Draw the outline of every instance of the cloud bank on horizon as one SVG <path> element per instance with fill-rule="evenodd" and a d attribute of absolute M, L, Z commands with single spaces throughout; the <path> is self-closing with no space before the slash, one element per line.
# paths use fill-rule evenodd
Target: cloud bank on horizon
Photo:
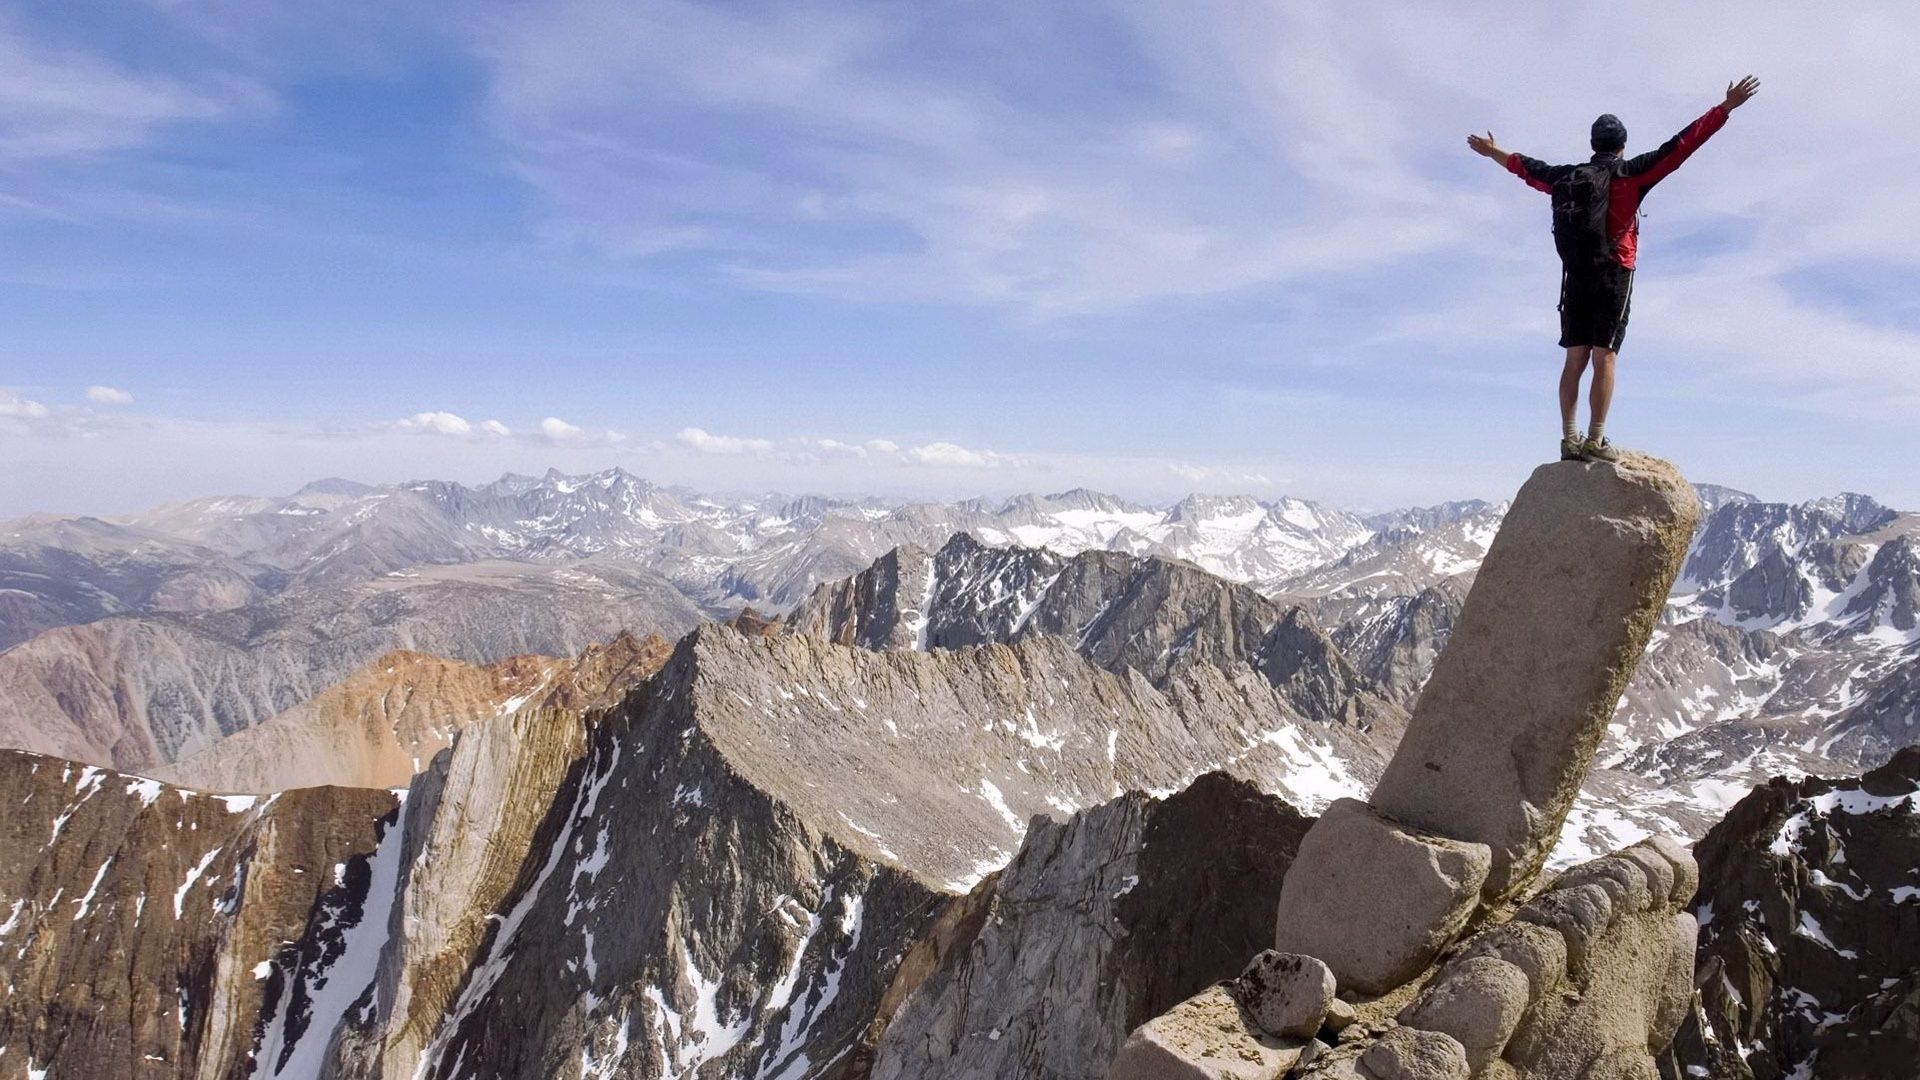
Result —
<path fill-rule="evenodd" d="M 1199 487 L 1295 493 L 1358 507 L 1503 493 L 1550 447 L 1555 271 L 1543 200 L 1460 146 L 1473 129 L 1541 158 L 1583 157 L 1585 125 L 1602 109 L 1626 118 L 1633 149 L 1665 139 L 1751 69 L 1766 91 L 1647 202 L 1640 287 L 1613 426 L 1621 440 L 1673 456 L 1693 475 L 1794 498 L 1850 486 L 1911 506 L 1920 487 L 1894 454 L 1920 403 L 1920 301 L 1910 288 L 1920 232 L 1905 186 L 1916 167 L 1919 27 L 1902 5 L 1617 5 L 1585 15 L 1508 2 L 1460 9 L 1395 5 L 889 3 L 799 4 L 576 0 L 517 5 L 242 3 L 32 6 L 0 0 L 0 452 L 0 511 L 114 509 L 208 491 L 286 490 L 323 473 L 383 480 L 616 464 L 693 484 L 945 495 L 1087 485 L 1155 499 Z"/>

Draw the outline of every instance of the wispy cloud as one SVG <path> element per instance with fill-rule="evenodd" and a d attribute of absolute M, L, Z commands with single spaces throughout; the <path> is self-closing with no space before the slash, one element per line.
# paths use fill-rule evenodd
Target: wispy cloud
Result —
<path fill-rule="evenodd" d="M 1019 455 L 963 446 L 951 441 L 939 440 L 908 446 L 882 437 L 853 442 L 831 437 L 797 436 L 779 440 L 758 437 L 712 433 L 699 427 L 686 427 L 673 436 L 676 444 L 704 454 L 771 456 L 794 462 L 840 459 L 948 469 L 996 469 L 1021 465 L 1024 459 Z"/>
<path fill-rule="evenodd" d="M 585 434 L 584 430 L 580 427 L 556 417 L 548 416 L 541 420 L 539 427 L 541 432 L 548 439 L 555 442 L 563 442 L 581 439 Z"/>
<path fill-rule="evenodd" d="M 734 455 L 767 453 L 775 447 L 772 441 L 758 438 L 712 434 L 699 427 L 684 427 L 673 436 L 677 443 L 702 453 Z"/>
<path fill-rule="evenodd" d="M 1919 93 L 1920 28 L 1898 3 L 1851 6 L 1845 19 L 1812 8 L 1683 8 L 1642 0 L 1582 14 L 1507 3 L 1462 14 L 1367 0 L 1335 7 L 1210 0 L 1021 19 L 994 4 L 957 14 L 938 2 L 881 15 L 868 10 L 566 0 L 496 20 L 479 45 L 492 70 L 491 116 L 523 178 L 544 198 L 548 237 L 619 259 L 695 253 L 710 271 L 771 290 L 986 306 L 1024 318 L 1118 311 L 1268 288 L 1312 293 L 1342 274 L 1370 284 L 1373 305 L 1355 334 L 1508 296 L 1539 304 L 1533 281 L 1552 275 L 1540 198 L 1468 155 L 1460 144 L 1469 127 L 1495 126 L 1506 142 L 1546 157 L 1580 157 L 1586 121 L 1604 107 L 1629 117 L 1637 145 L 1651 146 L 1715 101 L 1721 81 L 1755 67 L 1768 89 L 1686 172 L 1648 203 L 1648 270 L 1659 276 L 1692 238 L 1711 233 L 1748 265 L 1758 320 L 1704 314 L 1700 331 L 1676 323 L 1666 341 L 1769 357 L 1749 375 L 1779 385 L 1799 381 L 1790 358 L 1817 335 L 1835 344 L 1822 363 L 1838 404 L 1871 399 L 1916 369 L 1887 361 L 1912 342 L 1861 312 L 1786 289 L 1787 276 L 1834 259 L 1868 257 L 1911 265 L 1920 244 L 1920 216 L 1903 212 L 1915 130 L 1901 103 Z M 1010 60 L 986 49 L 1017 25 L 1023 49 Z M 1532 319 L 1492 329 L 1508 345 L 1538 332 Z M 957 49 L 970 63 L 929 63 L 939 44 Z M 1126 69 L 1133 86 L 1085 74 Z M 1845 81 L 1832 78 L 1836 56 L 1848 56 Z M 1660 282 L 1642 291 L 1651 316 Z M 1704 298 L 1680 279 L 1673 295 Z M 949 41 L 956 20 L 975 34 Z"/>
<path fill-rule="evenodd" d="M 9 17 L 0 12 L 0 160 L 38 159 L 95 153 L 143 144 L 167 124 L 216 120 L 269 107 L 271 95 L 257 83 L 238 77 L 179 78 L 139 74 L 92 55 L 35 42 Z"/>
<path fill-rule="evenodd" d="M 130 392 L 114 387 L 102 385 L 91 385 L 86 388 L 85 395 L 88 400 L 99 404 L 118 405 L 125 405 L 133 403 L 135 399 Z"/>
<path fill-rule="evenodd" d="M 43 403 L 28 398 L 16 391 L 0 387 L 0 418 L 20 420 L 34 420 L 43 419 L 49 416 L 49 409 Z"/>
<path fill-rule="evenodd" d="M 494 73 L 492 115 L 523 177 L 547 198 L 551 236 L 620 257 L 698 250 L 737 279 L 772 289 L 980 304 L 1037 315 L 1104 311 L 1174 297 L 1204 296 L 1367 266 L 1432 248 L 1461 236 L 1471 224 L 1433 211 L 1434 192 L 1390 185 L 1384 168 L 1360 191 L 1349 174 L 1330 184 L 1329 147 L 1299 154 L 1294 135 L 1251 124 L 1222 126 L 1208 87 L 1178 87 L 1166 98 L 1077 113 L 1050 97 L 1048 51 L 1071 46 L 1073 27 L 1034 20 L 1048 38 L 1025 67 L 981 60 L 986 73 L 924 62 L 954 12 L 941 5 L 879 13 L 849 9 L 718 8 L 674 1 L 637 7 L 604 0 L 569 0 L 496 23 L 482 45 Z M 679 115 L 669 119 L 641 102 L 674 101 Z M 1085 102 L 1086 86 L 1059 85 L 1062 97 Z M 1152 56 L 1075 57 L 1136 65 Z"/>
<path fill-rule="evenodd" d="M 454 413 L 446 411 L 425 411 L 391 422 L 389 426 L 394 431 L 454 437 L 506 437 L 512 434 L 511 429 L 498 420 L 490 419 L 476 423 Z"/>
<path fill-rule="evenodd" d="M 254 493 L 290 490 L 320 474 L 388 481 L 423 478 L 484 479 L 503 471 L 539 472 L 551 465 L 582 472 L 619 464 L 658 479 L 718 490 L 778 488 L 795 492 L 891 494 L 941 498 L 1093 487 L 1136 499 L 1169 501 L 1197 489 L 1272 495 L 1275 483 L 1260 471 L 1232 465 L 1127 455 L 1014 451 L 938 441 L 810 436 L 758 437 L 683 428 L 663 438 L 633 438 L 559 422 L 517 435 L 497 421 L 474 422 L 445 411 L 427 411 L 395 421 L 339 426 L 192 419 L 131 411 L 55 410 L 10 391 L 0 390 L 0 437 L 9 461 L 21 465 L 0 475 L 0 518 L 46 509 L 98 512 L 131 509 L 155 500 L 217 492 Z M 55 463 L 111 476 L 93 491 L 28 500 L 36 476 Z"/>

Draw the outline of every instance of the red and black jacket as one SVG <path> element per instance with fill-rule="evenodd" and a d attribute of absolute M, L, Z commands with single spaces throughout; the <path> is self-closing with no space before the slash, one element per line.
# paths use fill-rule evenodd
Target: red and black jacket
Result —
<path fill-rule="evenodd" d="M 1608 237 L 1612 241 L 1615 259 L 1627 270 L 1636 266 L 1639 206 L 1646 192 L 1676 169 L 1728 120 L 1728 111 L 1716 104 L 1697 120 L 1656 149 L 1624 160 L 1612 153 L 1594 153 L 1591 163 L 1616 162 L 1608 191 Z M 1505 160 L 1505 167 L 1533 188 L 1550 193 L 1556 181 L 1566 176 L 1575 165 L 1554 165 L 1513 152 Z"/>

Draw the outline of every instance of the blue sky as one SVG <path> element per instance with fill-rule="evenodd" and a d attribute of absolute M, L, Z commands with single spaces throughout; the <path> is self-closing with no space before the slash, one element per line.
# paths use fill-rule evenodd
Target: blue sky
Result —
<path fill-rule="evenodd" d="M 326 3 L 220 0 L 0 5 L 0 513 L 122 510 L 196 493 L 285 491 L 322 474 L 382 480 L 612 466 L 702 487 L 955 496 L 1090 485 L 1149 500 L 1195 490 L 1298 494 L 1356 508 L 1505 494 L 1555 447 L 1555 267 L 1543 198 L 1463 148 L 1467 132 L 1492 128 L 1504 145 L 1553 160 L 1580 157 L 1593 114 L 1617 111 L 1643 149 L 1692 119 L 1749 69 L 1763 77 L 1763 94 L 1648 201 L 1635 306 L 1611 433 L 1677 460 L 1690 475 L 1793 500 L 1848 488 L 1920 507 L 1920 482 L 1904 457 L 1920 400 L 1920 215 L 1912 212 L 1920 26 L 1901 5 L 1608 4 L 1579 15 L 1531 4 L 969 3 Z"/>

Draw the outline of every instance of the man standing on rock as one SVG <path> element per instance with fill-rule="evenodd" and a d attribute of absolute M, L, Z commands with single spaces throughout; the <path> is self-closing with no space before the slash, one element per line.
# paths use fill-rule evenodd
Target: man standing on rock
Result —
<path fill-rule="evenodd" d="M 1759 83 L 1751 74 L 1728 86 L 1724 100 L 1657 149 L 1625 159 L 1626 128 L 1614 114 L 1603 114 L 1592 124 L 1590 141 L 1594 153 L 1587 164 L 1554 165 L 1498 147 L 1491 132 L 1466 138 L 1470 149 L 1497 162 L 1532 187 L 1551 195 L 1555 244 L 1563 264 L 1560 345 L 1567 350 L 1558 392 L 1562 421 L 1561 459 L 1616 461 L 1620 455 L 1603 432 L 1615 381 L 1615 360 L 1626 330 L 1637 251 L 1639 205 L 1646 192 L 1680 165 L 1727 121 L 1729 114 L 1756 94 Z M 1591 423 L 1584 441 L 1579 434 L 1575 419 L 1581 379 L 1590 360 L 1595 370 L 1590 393 Z"/>

